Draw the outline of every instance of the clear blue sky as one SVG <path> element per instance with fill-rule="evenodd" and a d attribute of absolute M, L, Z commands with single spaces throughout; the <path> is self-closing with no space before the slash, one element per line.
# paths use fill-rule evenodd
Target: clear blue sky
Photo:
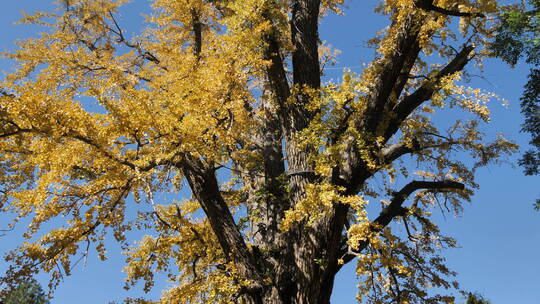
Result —
<path fill-rule="evenodd" d="M 532 203 L 540 194 L 540 177 L 524 177 L 520 168 L 512 167 L 520 155 L 508 158 L 509 164 L 480 169 L 477 180 L 481 187 L 473 198 L 472 204 L 465 204 L 465 211 L 462 217 L 456 218 L 448 216 L 440 222 L 442 231 L 456 237 L 461 247 L 444 253 L 451 268 L 459 273 L 457 279 L 464 289 L 480 292 L 495 304 L 515 303 L 526 304 L 540 304 L 538 289 L 540 285 L 540 213 L 533 211 Z M 127 296 L 141 296 L 140 291 L 134 289 L 127 292 L 122 289 L 124 275 L 121 271 L 124 259 L 119 253 L 119 248 L 109 247 L 109 261 L 97 262 L 94 256 L 90 256 L 86 264 L 76 268 L 71 276 L 66 278 L 58 288 L 52 304 L 104 304 L 111 300 L 119 301 Z M 385 18 L 372 14 L 376 0 L 359 0 L 355 2 L 348 1 L 344 16 L 330 16 L 323 21 L 321 27 L 321 38 L 343 52 L 338 59 L 337 67 L 350 67 L 354 71 L 361 71 L 361 64 L 370 60 L 373 51 L 365 47 L 365 40 L 387 25 Z M 496 60 L 488 60 L 483 75 L 486 80 L 474 77 L 472 85 L 498 94 L 511 102 L 507 109 L 494 101 L 491 107 L 493 114 L 492 122 L 484 129 L 489 136 L 501 133 L 513 139 L 522 147 L 526 147 L 528 136 L 519 132 L 522 117 L 519 112 L 519 97 L 526 79 L 527 67 L 522 65 L 512 69 Z M 14 49 L 13 40 L 36 35 L 36 28 L 12 24 L 21 16 L 21 10 L 29 12 L 44 9 L 49 10 L 53 7 L 48 0 L 21 0 L 17 1 L 3 1 L 0 13 L 0 50 Z M 355 276 L 352 264 L 339 274 L 335 285 L 332 303 L 341 304 L 355 303 Z M 140 11 L 147 6 L 148 0 L 133 0 L 123 12 L 121 23 L 135 32 L 142 27 Z M 11 234 L 0 238 L 0 253 L 13 248 L 21 238 Z M 157 297 L 167 284 L 159 281 L 150 297 Z M 10 63 L 5 60 L 0 60 L 0 71 L 10 70 Z M 5 216 L 0 216 L 0 230 L 7 224 Z M 329 70 L 328 77 L 337 77 L 339 70 Z M 46 276 L 39 276 L 41 283 L 46 286 Z M 0 262 L 0 272 L 6 268 L 5 262 Z"/>

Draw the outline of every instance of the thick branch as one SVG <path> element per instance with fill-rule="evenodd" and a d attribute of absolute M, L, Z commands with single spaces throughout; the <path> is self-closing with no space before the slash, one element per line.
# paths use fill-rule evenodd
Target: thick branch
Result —
<path fill-rule="evenodd" d="M 394 107 L 408 80 L 408 77 L 421 49 L 417 38 L 424 19 L 419 16 L 410 15 L 400 22 L 394 22 L 391 31 L 396 33 L 395 50 L 379 60 L 378 64 L 381 72 L 374 82 L 367 109 L 364 114 L 354 122 L 358 129 L 369 134 L 378 133 L 381 122 L 387 121 L 382 116 Z M 347 187 L 347 194 L 355 194 L 359 188 L 372 174 L 363 160 L 354 141 L 350 141 L 344 155 L 345 160 L 340 167 L 333 170 L 333 183 Z M 346 208 L 340 212 L 336 211 L 334 217 L 340 217 L 336 219 L 330 218 L 331 223 L 343 223 L 347 212 Z M 340 236 L 342 227 L 334 227 L 331 238 L 335 239 Z M 333 135 L 337 138 L 342 134 Z M 375 158 L 376 156 L 374 152 L 371 156 Z"/>
<path fill-rule="evenodd" d="M 292 57 L 293 69 L 293 80 L 296 85 L 305 85 L 316 89 L 320 87 L 320 71 L 318 55 L 318 24 L 320 0 L 297 0 L 293 2 L 291 26 L 292 41 L 294 49 Z"/>
<path fill-rule="evenodd" d="M 280 115 L 284 116 L 283 112 L 285 105 L 290 93 L 289 85 L 286 76 L 283 59 L 280 52 L 280 48 L 277 40 L 274 34 L 269 34 L 266 38 L 267 46 L 265 54 L 265 59 L 270 60 L 271 64 L 266 71 L 272 92 L 276 103 L 279 107 Z"/>
<path fill-rule="evenodd" d="M 294 48 L 292 54 L 293 82 L 297 89 L 319 89 L 321 84 L 320 75 L 320 70 L 318 54 L 318 42 L 319 44 L 318 30 L 319 12 L 320 0 L 294 0 L 292 7 L 291 30 L 291 37 Z M 288 154 L 299 152 L 290 147 L 297 132 L 307 127 L 315 113 L 306 109 L 306 104 L 309 103 L 312 96 L 306 92 L 301 91 L 296 94 L 296 103 L 290 104 L 286 110 L 287 112 L 284 118 L 285 135 L 288 143 Z M 307 168 L 291 168 L 297 171 Z"/>
<path fill-rule="evenodd" d="M 400 22 L 394 22 L 391 30 L 397 33 L 395 44 L 395 50 L 377 63 L 380 67 L 381 73 L 374 82 L 373 89 L 365 114 L 362 118 L 354 122 L 359 130 L 370 133 L 378 132 L 380 122 L 385 121 L 381 116 L 395 105 L 407 82 L 410 73 L 416 61 L 421 49 L 417 38 L 424 20 L 418 16 L 410 15 Z M 349 142 L 344 157 L 345 161 L 340 166 L 333 169 L 332 180 L 334 184 L 346 187 L 346 195 L 356 194 L 360 186 L 373 174 L 360 155 L 354 140 Z M 345 205 L 336 205 L 332 215 L 328 217 L 329 230 L 325 237 L 330 248 L 329 253 L 329 265 L 325 272 L 323 280 L 326 284 L 332 284 L 334 275 L 340 268 L 336 260 L 340 256 L 339 247 L 343 229 L 348 213 L 349 207 Z M 337 133 L 334 137 L 338 138 L 341 134 Z M 343 128 L 337 132 L 343 132 Z"/>
<path fill-rule="evenodd" d="M 194 36 L 194 54 L 199 58 L 202 50 L 202 24 L 200 20 L 199 13 L 194 9 L 192 9 L 192 25 Z"/>
<path fill-rule="evenodd" d="M 421 189 L 438 190 L 442 191 L 447 190 L 452 190 L 457 191 L 465 189 L 465 185 L 459 182 L 448 180 L 442 181 L 413 181 L 404 186 L 400 191 L 393 193 L 393 197 L 389 205 L 384 208 L 376 219 L 371 222 L 371 232 L 377 233 L 381 231 L 396 217 L 406 215 L 407 209 L 402 206 L 403 202 L 414 192 Z M 343 261 L 346 263 L 354 259 L 356 253 L 363 251 L 369 244 L 369 240 L 363 240 L 352 253 L 349 248 L 343 252 Z"/>
<path fill-rule="evenodd" d="M 257 245 L 262 247 L 277 247 L 276 238 L 280 236 L 278 225 L 284 215 L 285 210 L 290 208 L 286 192 L 283 188 L 285 169 L 282 141 L 282 131 L 279 119 L 276 114 L 275 105 L 268 103 L 263 103 L 260 111 L 264 114 L 257 117 L 257 123 L 249 144 L 245 148 L 260 155 L 261 163 L 257 168 L 244 168 L 242 162 L 235 162 L 234 166 L 238 169 L 237 173 L 242 177 L 247 194 L 246 203 L 248 214 L 258 214 L 250 222 L 252 226 L 253 237 Z"/>
<path fill-rule="evenodd" d="M 388 140 L 392 135 L 396 133 L 401 124 L 410 114 L 424 102 L 430 99 L 437 90 L 440 82 L 443 78 L 451 75 L 462 70 L 470 60 L 470 56 L 475 46 L 468 45 L 463 47 L 459 53 L 440 71 L 433 78 L 433 80 L 427 81 L 413 93 L 405 98 L 393 108 L 396 118 L 391 121 L 385 132 L 385 139 Z"/>
<path fill-rule="evenodd" d="M 415 5 L 419 8 L 429 11 L 433 11 L 446 15 L 450 16 L 467 17 L 484 17 L 486 16 L 482 13 L 478 12 L 474 13 L 467 12 L 463 12 L 451 10 L 436 6 L 433 3 L 434 0 L 416 0 Z"/>
<path fill-rule="evenodd" d="M 3 89 L 0 89 L 0 95 L 4 96 L 5 97 L 9 97 L 13 98 L 16 96 L 14 95 L 9 93 Z"/>
<path fill-rule="evenodd" d="M 409 74 L 421 50 L 418 41 L 418 35 L 421 23 L 412 16 L 397 30 L 402 33 L 397 44 L 396 51 L 387 58 L 382 59 L 382 72 L 377 81 L 368 106 L 365 117 L 355 123 L 360 130 L 371 132 L 375 132 L 382 120 L 381 116 L 386 109 L 395 105 L 407 82 Z M 345 157 L 346 161 L 339 167 L 333 168 L 332 179 L 333 184 L 347 187 L 346 195 L 351 195 L 356 193 L 358 189 L 372 173 L 367 168 L 354 143 L 350 141 L 348 150 Z M 329 266 L 326 270 L 323 278 L 324 284 L 329 285 L 333 284 L 334 274 L 341 268 L 337 263 L 337 259 L 340 255 L 338 246 L 349 209 L 347 205 L 337 205 L 328 220 L 328 226 L 331 227 L 326 236 L 331 248 L 329 254 Z M 405 147 L 392 151 L 388 151 L 387 157 L 396 159 Z M 346 128 L 348 117 L 334 135 L 335 139 L 339 138 Z"/>
<path fill-rule="evenodd" d="M 416 191 L 421 189 L 440 190 L 448 189 L 459 190 L 464 190 L 464 184 L 449 180 L 443 181 L 413 181 L 406 185 L 398 192 L 393 193 L 393 197 L 390 204 L 382 210 L 380 214 L 372 223 L 380 227 L 373 231 L 380 231 L 381 227 L 387 226 L 393 218 L 403 214 L 403 209 L 402 204 L 409 195 Z"/>
<path fill-rule="evenodd" d="M 261 279 L 255 262 L 245 243 L 244 239 L 235 223 L 230 211 L 220 192 L 218 182 L 213 168 L 207 168 L 200 160 L 187 157 L 186 159 L 177 165 L 183 172 L 187 180 L 194 195 L 201 205 L 207 217 L 225 255 L 228 259 L 234 262 L 241 276 L 255 281 L 251 288 L 262 288 Z"/>
<path fill-rule="evenodd" d="M 12 136 L 31 132 L 31 130 L 29 129 L 19 128 L 15 128 L 15 130 L 10 130 L 6 132 L 6 130 L 1 130 L 4 131 L 1 135 L 0 133 L 0 139 L 2 138 L 6 138 Z"/>
<path fill-rule="evenodd" d="M 404 143 L 397 143 L 390 146 L 382 150 L 382 164 L 389 164 L 400 157 L 406 154 L 413 153 L 413 152 L 422 150 L 417 140 L 413 140 L 412 145 Z"/>
<path fill-rule="evenodd" d="M 380 124 L 384 109 L 388 107 L 388 103 L 395 104 L 405 85 L 408 79 L 403 75 L 408 75 L 416 60 L 420 51 L 418 36 L 423 20 L 417 16 L 413 15 L 408 15 L 404 21 L 393 23 L 391 31 L 397 33 L 395 40 L 395 50 L 377 63 L 380 67 L 380 75 L 374 82 L 373 89 L 365 116 L 360 122 L 358 127 L 364 131 L 375 132 Z"/>

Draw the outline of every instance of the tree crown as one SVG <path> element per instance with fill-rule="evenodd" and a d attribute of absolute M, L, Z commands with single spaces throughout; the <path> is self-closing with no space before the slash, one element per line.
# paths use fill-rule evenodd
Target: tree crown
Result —
<path fill-rule="evenodd" d="M 154 0 L 146 29 L 137 37 L 127 37 L 116 15 L 125 0 L 61 0 L 56 12 L 24 16 L 22 22 L 45 25 L 48 31 L 19 43 L 19 49 L 7 55 L 19 65 L 0 85 L 0 178 L 4 208 L 17 214 L 17 219 L 31 216 L 25 242 L 6 257 L 12 264 L 3 282 L 16 282 L 41 270 L 50 272 L 54 281 L 70 273 L 78 257 L 93 248 L 105 259 L 105 241 L 109 235 L 126 247 L 127 286 L 142 280 L 146 291 L 153 286 L 154 272 L 164 272 L 177 285 L 163 293 L 161 302 L 214 303 L 281 301 L 285 303 L 328 303 L 335 274 L 346 264 L 356 259 L 360 285 L 359 298 L 387 302 L 433 303 L 454 301 L 451 296 L 428 293 L 427 287 L 458 288 L 438 251 L 456 245 L 454 239 L 442 235 L 430 217 L 432 208 L 439 206 L 457 213 L 476 187 L 473 172 L 517 148 L 501 136 L 488 143 L 477 127 L 490 119 L 486 103 L 495 96 L 464 85 L 465 67 L 471 60 L 479 63 L 488 52 L 483 48 L 493 36 L 494 15 L 498 10 L 496 1 L 442 1 L 396 0 L 382 2 L 376 10 L 388 17 L 390 25 L 371 41 L 378 55 L 360 74 L 345 70 L 340 83 L 324 82 L 322 66 L 333 54 L 319 42 L 318 25 L 325 11 L 338 9 L 343 1 L 195 0 Z M 161 191 L 177 191 L 187 186 L 193 197 L 181 201 L 159 202 L 153 196 Z M 448 109 L 464 115 L 443 131 L 433 120 L 434 113 Z M 154 231 L 130 247 L 125 234 L 134 229 Z M 372 217 L 367 213 L 368 198 L 383 198 L 381 212 Z M 61 225 L 40 235 L 44 224 L 62 216 Z M 452 18 L 459 18 L 458 31 L 453 28 Z M 383 181 L 382 185 L 370 184 L 374 177 Z M 135 217 L 126 209 L 138 209 Z"/>

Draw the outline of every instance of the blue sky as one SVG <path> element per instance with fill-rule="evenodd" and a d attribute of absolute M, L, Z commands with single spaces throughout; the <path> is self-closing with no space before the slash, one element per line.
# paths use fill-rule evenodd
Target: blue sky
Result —
<path fill-rule="evenodd" d="M 512 303 L 539 304 L 537 288 L 540 284 L 540 263 L 538 257 L 540 250 L 540 213 L 533 211 L 532 203 L 540 194 L 540 177 L 524 177 L 520 168 L 512 167 L 520 155 L 515 155 L 507 159 L 508 163 L 479 170 L 477 180 L 481 187 L 473 198 L 471 204 L 465 203 L 465 211 L 461 217 L 446 216 L 440 223 L 442 232 L 456 237 L 461 248 L 446 251 L 445 255 L 451 268 L 458 272 L 457 279 L 464 289 L 480 292 L 495 304 Z M 136 289 L 127 292 L 122 289 L 124 275 L 121 271 L 123 264 L 123 257 L 117 253 L 121 250 L 113 245 L 109 250 L 109 261 L 99 262 L 94 255 L 74 270 L 72 276 L 66 278 L 57 289 L 53 304 L 99 304 L 114 300 L 119 301 L 127 296 L 143 295 Z M 321 38 L 341 51 L 336 67 L 349 67 L 354 71 L 360 72 L 362 63 L 370 61 L 373 51 L 365 46 L 365 40 L 388 24 L 384 18 L 372 13 L 376 0 L 363 0 L 354 2 L 348 1 L 344 16 L 329 16 L 321 23 Z M 493 101 L 491 108 L 493 114 L 492 122 L 482 129 L 490 136 L 501 132 L 525 148 L 529 137 L 519 131 L 522 118 L 519 112 L 519 97 L 526 79 L 527 67 L 519 64 L 514 70 L 496 60 L 487 60 L 482 75 L 485 79 L 474 77 L 471 85 L 497 94 L 510 101 L 508 109 Z M 37 34 L 36 28 L 13 24 L 21 15 L 22 10 L 29 12 L 42 9 L 50 10 L 52 6 L 48 0 L 21 0 L 17 1 L 4 1 L 0 15 L 0 27 L 1 31 L 0 50 L 14 49 L 13 40 Z M 356 282 L 352 265 L 347 267 L 339 274 L 335 285 L 332 303 L 355 303 L 355 290 Z M 133 0 L 125 9 L 120 20 L 127 28 L 136 31 L 142 28 L 140 11 L 149 2 L 145 0 Z M 15 233 L 0 237 L 0 253 L 13 248 L 20 239 Z M 159 282 L 149 297 L 157 297 L 167 283 Z M 11 65 L 6 60 L 0 60 L 0 70 L 9 72 Z M 328 71 L 328 78 L 337 77 L 341 69 L 333 69 Z M 0 230 L 4 227 L 7 220 L 3 215 L 0 219 Z M 41 284 L 46 285 L 46 276 L 40 276 Z M 0 272 L 7 266 L 0 261 Z"/>

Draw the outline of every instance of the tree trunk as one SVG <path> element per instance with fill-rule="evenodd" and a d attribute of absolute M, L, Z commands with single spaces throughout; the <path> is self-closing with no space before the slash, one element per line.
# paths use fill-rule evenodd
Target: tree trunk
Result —
<path fill-rule="evenodd" d="M 261 303 L 268 304 L 329 304 L 332 292 L 335 273 L 330 280 L 322 281 L 322 269 L 319 264 L 304 258 L 314 251 L 316 247 L 302 246 L 295 249 L 295 260 L 290 260 L 291 263 L 283 264 L 279 267 L 288 269 L 281 274 L 282 281 L 266 287 L 256 294 L 245 294 L 243 299 L 246 303 L 253 304 L 257 304 Z"/>

